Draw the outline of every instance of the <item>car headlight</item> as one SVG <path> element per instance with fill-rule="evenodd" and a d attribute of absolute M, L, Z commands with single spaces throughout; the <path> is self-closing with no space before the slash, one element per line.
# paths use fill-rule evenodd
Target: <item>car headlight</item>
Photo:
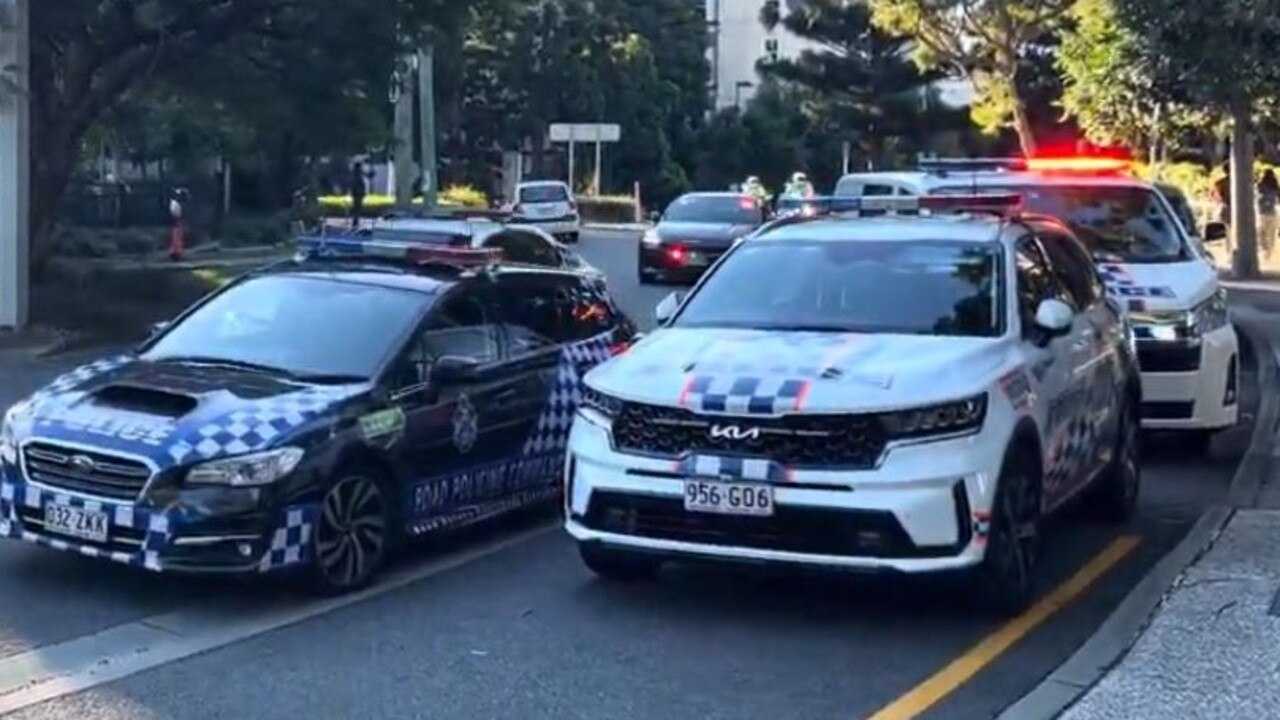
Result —
<path fill-rule="evenodd" d="M 661 238 L 656 229 L 650 229 L 646 230 L 642 237 L 642 243 L 647 246 L 658 246 L 661 242 Z"/>
<path fill-rule="evenodd" d="M 890 439 L 916 438 L 938 435 L 948 435 L 979 430 L 984 420 L 987 403 L 987 397 L 985 393 L 962 400 L 881 415 L 881 421 Z"/>
<path fill-rule="evenodd" d="M 598 415 L 598 419 L 610 423 L 614 417 L 621 412 L 623 403 L 620 399 L 610 396 L 584 385 L 581 395 L 579 407 L 584 410 L 588 411 L 587 415 L 589 419 L 592 412 Z"/>
<path fill-rule="evenodd" d="M 301 460 L 304 454 L 302 449 L 294 447 L 287 447 L 278 449 L 211 461 L 196 466 L 190 470 L 186 478 L 188 483 L 206 485 L 218 485 L 230 487 L 257 487 L 273 483 L 293 470 Z"/>
<path fill-rule="evenodd" d="M 29 410 L 31 405 L 29 400 L 24 400 L 13 405 L 4 413 L 3 418 L 0 422 L 0 460 L 13 464 L 17 464 L 17 439 L 16 430 L 17 418 Z"/>
<path fill-rule="evenodd" d="M 1199 336 L 1219 329 L 1226 326 L 1229 322 L 1229 313 L 1226 290 L 1220 289 L 1190 312 L 1190 329 L 1193 335 Z"/>

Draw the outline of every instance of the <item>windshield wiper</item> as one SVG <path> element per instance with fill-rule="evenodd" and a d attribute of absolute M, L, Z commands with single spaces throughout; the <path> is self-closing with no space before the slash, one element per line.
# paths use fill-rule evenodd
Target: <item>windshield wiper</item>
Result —
<path fill-rule="evenodd" d="M 274 366 L 246 361 L 206 356 L 171 356 L 157 359 L 153 362 L 175 363 L 227 367 L 254 371 L 294 378 L 295 374 L 288 370 Z"/>
<path fill-rule="evenodd" d="M 291 379 L 300 382 L 330 385 L 341 385 L 368 382 L 370 378 L 361 375 L 345 373 L 299 373 L 291 375 Z"/>

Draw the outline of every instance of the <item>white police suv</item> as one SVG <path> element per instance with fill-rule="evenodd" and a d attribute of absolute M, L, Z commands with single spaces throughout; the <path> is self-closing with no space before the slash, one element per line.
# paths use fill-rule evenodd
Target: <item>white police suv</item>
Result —
<path fill-rule="evenodd" d="M 1106 517 L 1127 518 L 1137 499 L 1140 387 L 1128 325 L 1072 232 L 1056 220 L 1007 213 L 943 214 L 941 210 L 1017 202 L 1008 197 L 862 199 L 861 208 L 928 208 L 933 216 L 860 218 L 850 212 L 778 221 L 731 249 L 683 299 L 674 294 L 657 308 L 661 327 L 587 375 L 566 459 L 567 531 L 578 541 L 585 564 L 604 577 L 631 578 L 652 573 L 666 560 L 683 558 L 759 562 L 913 573 L 958 570 L 973 574 L 975 594 L 993 608 L 1011 611 L 1023 607 L 1032 594 L 1040 519 L 1078 496 Z"/>
<path fill-rule="evenodd" d="M 1134 326 L 1143 387 L 1143 427 L 1181 431 L 1186 447 L 1207 451 L 1213 435 L 1236 424 L 1238 418 L 1239 342 L 1228 316 L 1226 292 L 1219 284 L 1216 266 L 1159 188 L 1128 174 L 1128 161 L 1106 157 L 1053 157 L 1022 159 L 929 160 L 921 163 L 920 173 L 885 173 L 919 194 L 966 194 L 976 192 L 1015 192 L 1022 195 L 1024 209 L 1061 218 L 1096 260 L 1109 294 L 1119 300 Z M 850 195 L 861 189 L 852 185 L 836 188 L 836 195 Z M 1211 241 L 1225 233 L 1220 227 L 1207 230 L 1205 239 Z"/>

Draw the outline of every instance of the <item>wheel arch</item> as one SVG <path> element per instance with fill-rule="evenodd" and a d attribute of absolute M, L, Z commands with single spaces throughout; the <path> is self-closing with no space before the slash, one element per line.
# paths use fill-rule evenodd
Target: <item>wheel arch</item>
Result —
<path fill-rule="evenodd" d="M 1011 434 L 1002 465 L 1009 462 L 1017 453 L 1027 453 L 1029 457 L 1037 492 L 1043 498 L 1044 453 L 1039 430 L 1033 419 L 1029 417 L 1023 417 L 1018 421 Z"/>
<path fill-rule="evenodd" d="M 408 520 L 406 481 L 404 475 L 397 471 L 396 465 L 384 451 L 364 444 L 353 444 L 339 455 L 333 467 L 331 481 L 335 481 L 345 473 L 356 468 L 366 469 L 378 475 L 373 479 L 383 487 L 395 516 L 393 526 L 397 530 L 402 529 Z"/>

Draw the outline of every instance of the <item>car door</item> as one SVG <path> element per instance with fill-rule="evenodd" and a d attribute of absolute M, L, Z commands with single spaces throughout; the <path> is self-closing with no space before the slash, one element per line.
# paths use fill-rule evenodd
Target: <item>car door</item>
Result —
<path fill-rule="evenodd" d="M 510 405 L 519 392 L 519 379 L 504 364 L 502 328 L 489 285 L 478 281 L 461 285 L 439 300 L 392 370 L 392 402 L 402 415 L 404 433 L 394 452 L 411 476 L 407 513 L 411 529 L 422 531 L 483 514 L 485 505 L 500 497 L 507 467 L 521 450 L 516 439 L 507 429 L 511 416 Z M 474 371 L 460 377 L 441 379 L 435 368 L 442 358 L 464 358 L 475 363 Z"/>
<path fill-rule="evenodd" d="M 1114 441 L 1119 429 L 1120 400 L 1123 396 L 1126 371 L 1119 349 L 1124 341 L 1124 330 L 1116 309 L 1107 302 L 1105 287 L 1090 256 L 1073 236 L 1065 232 L 1052 230 L 1041 233 L 1041 243 L 1056 275 L 1072 296 L 1087 327 L 1083 338 L 1090 342 L 1081 352 L 1088 357 L 1088 367 L 1080 372 L 1088 384 L 1087 405 L 1088 420 L 1095 436 L 1093 451 L 1089 458 L 1086 474 L 1090 477 L 1103 469 L 1109 461 L 1116 445 Z"/>
<path fill-rule="evenodd" d="M 1071 494 L 1081 480 L 1091 444 L 1086 437 L 1086 384 L 1081 371 L 1087 368 L 1090 355 L 1086 348 L 1088 323 L 1078 312 L 1069 331 L 1060 336 L 1046 339 L 1035 323 L 1036 309 L 1046 299 L 1058 299 L 1073 305 L 1073 300 L 1057 278 L 1035 237 L 1029 235 L 1016 242 L 1015 261 L 1020 319 L 1028 365 L 1037 382 L 1037 391 L 1046 404 L 1042 430 L 1045 468 L 1043 487 L 1043 499 L 1047 507 L 1052 507 Z"/>

